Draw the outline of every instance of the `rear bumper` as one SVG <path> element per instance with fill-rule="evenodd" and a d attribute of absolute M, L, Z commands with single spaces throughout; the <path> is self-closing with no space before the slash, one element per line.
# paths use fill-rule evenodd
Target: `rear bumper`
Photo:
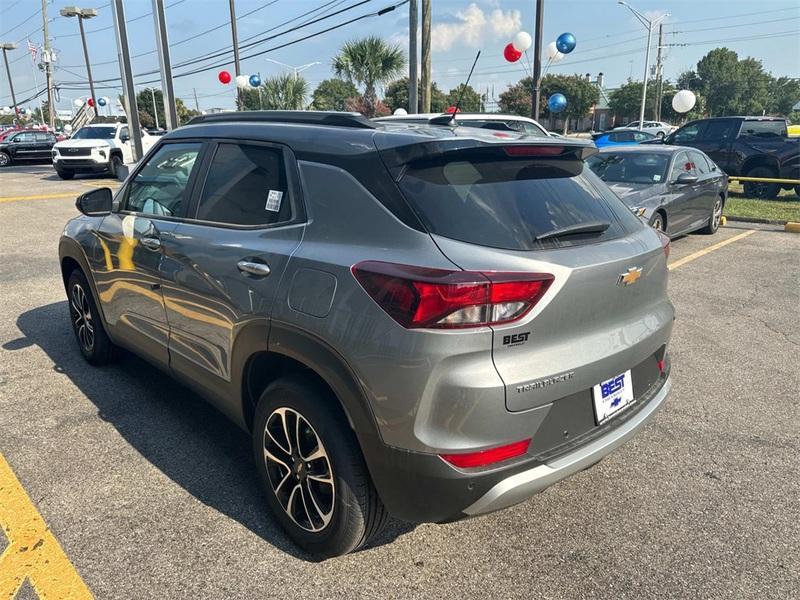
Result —
<path fill-rule="evenodd" d="M 650 421 L 669 395 L 671 388 L 668 361 L 666 371 L 635 404 L 605 424 L 553 451 L 530 455 L 502 466 L 476 472 L 454 468 L 436 455 L 406 451 L 386 446 L 376 438 L 369 441 L 361 439 L 364 454 L 375 485 L 387 509 L 394 517 L 413 522 L 447 522 L 492 512 L 521 502 L 563 479 L 592 466 L 632 437 Z"/>

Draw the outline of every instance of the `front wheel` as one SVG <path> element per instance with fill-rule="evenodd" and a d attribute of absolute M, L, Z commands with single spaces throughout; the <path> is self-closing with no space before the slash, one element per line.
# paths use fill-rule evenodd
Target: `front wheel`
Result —
<path fill-rule="evenodd" d="M 286 377 L 273 382 L 261 395 L 254 418 L 253 445 L 258 474 L 272 512 L 287 533 L 298 546 L 320 559 L 346 554 L 361 547 L 381 530 L 386 520 L 386 511 L 372 483 L 355 437 L 338 407 L 337 400 L 327 389 L 304 378 Z"/>
<path fill-rule="evenodd" d="M 0 167 L 5 167 L 10 165 L 11 163 L 11 159 L 9 155 L 5 152 L 0 152 Z"/>
<path fill-rule="evenodd" d="M 67 287 L 69 311 L 74 333 L 81 352 L 85 359 L 92 365 L 101 366 L 110 363 L 116 356 L 116 348 L 106 333 L 88 283 L 87 279 L 79 269 L 75 269 L 70 275 Z"/>
<path fill-rule="evenodd" d="M 64 180 L 68 180 L 73 178 L 75 174 L 74 172 L 70 171 L 57 170 L 57 173 L 60 178 Z"/>
<path fill-rule="evenodd" d="M 701 229 L 701 233 L 708 234 L 712 234 L 716 233 L 720 225 L 723 211 L 724 203 L 722 197 L 718 196 L 712 208 L 711 213 L 709 216 L 709 222 L 707 226 Z"/>
<path fill-rule="evenodd" d="M 109 162 L 109 173 L 112 178 L 118 178 L 119 170 L 122 165 L 122 159 L 117 155 L 112 155 Z"/>
<path fill-rule="evenodd" d="M 663 215 L 660 212 L 656 212 L 653 216 L 650 221 L 650 226 L 660 232 L 665 233 L 665 223 Z"/>

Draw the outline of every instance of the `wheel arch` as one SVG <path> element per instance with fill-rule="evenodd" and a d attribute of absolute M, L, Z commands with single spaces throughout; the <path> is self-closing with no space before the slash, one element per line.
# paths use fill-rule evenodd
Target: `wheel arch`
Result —
<path fill-rule="evenodd" d="M 741 172 L 743 176 L 747 176 L 747 174 L 755 168 L 764 167 L 769 169 L 777 175 L 779 172 L 779 164 L 777 158 L 767 155 L 759 155 L 747 159 L 742 165 Z"/>
<path fill-rule="evenodd" d="M 79 268 L 83 273 L 89 283 L 91 293 L 103 324 L 108 332 L 108 325 L 104 313 L 103 307 L 99 297 L 88 261 L 81 246 L 74 239 L 67 237 L 62 237 L 59 243 L 59 255 L 61 274 L 65 292 L 68 292 L 67 287 L 70 274 L 75 268 Z"/>

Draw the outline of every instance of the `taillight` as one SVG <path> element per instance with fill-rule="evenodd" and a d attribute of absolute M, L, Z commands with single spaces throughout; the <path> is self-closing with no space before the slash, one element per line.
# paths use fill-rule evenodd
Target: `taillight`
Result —
<path fill-rule="evenodd" d="M 441 454 L 440 457 L 450 464 L 460 468 L 469 468 L 480 467 L 508 460 L 525 454 L 528 450 L 531 440 L 527 439 L 521 441 L 506 445 L 481 451 L 473 452 L 449 454 Z"/>
<path fill-rule="evenodd" d="M 667 259 L 669 258 L 670 250 L 670 238 L 665 234 L 660 231 L 657 231 L 661 241 L 662 248 Z"/>
<path fill-rule="evenodd" d="M 504 150 L 508 156 L 559 156 L 564 152 L 565 148 L 562 146 L 526 145 L 514 145 L 512 146 L 505 146 Z"/>
<path fill-rule="evenodd" d="M 529 312 L 545 293 L 554 279 L 552 274 L 529 273 L 473 272 L 426 268 L 375 261 L 366 261 L 352 266 L 353 275 L 364 289 L 382 309 L 401 325 L 407 328 L 463 328 L 506 323 L 519 319 Z"/>

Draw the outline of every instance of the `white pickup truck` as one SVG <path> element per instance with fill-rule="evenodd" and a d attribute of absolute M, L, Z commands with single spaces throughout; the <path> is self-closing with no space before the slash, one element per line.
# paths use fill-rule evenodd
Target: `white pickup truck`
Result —
<path fill-rule="evenodd" d="M 52 159 L 55 170 L 62 179 L 70 179 L 77 173 L 99 173 L 108 172 L 111 177 L 116 177 L 121 164 L 133 162 L 133 158 L 128 125 L 116 123 L 86 125 L 80 129 L 69 139 L 55 144 L 52 149 Z M 147 152 L 158 139 L 142 131 L 143 152 Z"/>

